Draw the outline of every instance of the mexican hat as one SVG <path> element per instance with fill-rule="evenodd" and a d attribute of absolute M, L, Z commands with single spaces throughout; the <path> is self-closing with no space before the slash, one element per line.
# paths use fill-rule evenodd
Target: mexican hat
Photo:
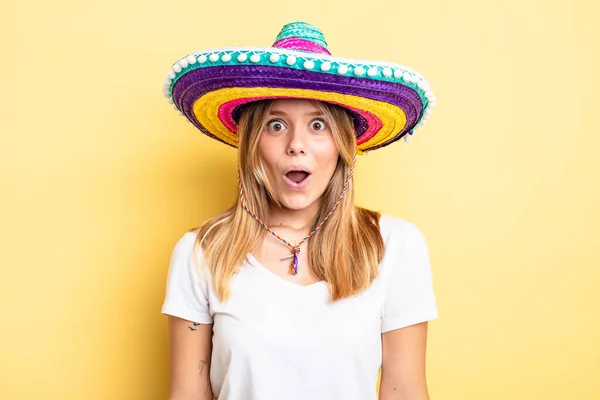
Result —
<path fill-rule="evenodd" d="M 163 94 L 175 108 L 203 133 L 230 146 L 238 147 L 236 119 L 241 106 L 252 101 L 281 98 L 298 98 L 318 100 L 343 106 L 353 112 L 358 154 L 387 146 L 403 137 L 408 143 L 415 129 L 426 123 L 435 102 L 435 97 L 426 79 L 410 68 L 393 63 L 334 57 L 329 51 L 323 33 L 316 27 L 303 22 L 285 24 L 272 47 L 234 47 L 199 51 L 185 56 L 172 65 L 164 82 Z"/>

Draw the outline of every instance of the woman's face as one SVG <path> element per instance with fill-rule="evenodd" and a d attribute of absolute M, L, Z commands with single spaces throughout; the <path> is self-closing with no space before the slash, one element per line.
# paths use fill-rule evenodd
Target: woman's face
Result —
<path fill-rule="evenodd" d="M 307 100 L 295 99 L 279 99 L 273 102 L 262 130 L 259 141 L 259 148 L 263 162 L 273 189 L 273 195 L 286 209 L 301 210 L 309 207 L 318 201 L 328 185 L 336 167 L 339 153 L 337 146 L 332 136 L 331 123 L 314 104 Z"/>

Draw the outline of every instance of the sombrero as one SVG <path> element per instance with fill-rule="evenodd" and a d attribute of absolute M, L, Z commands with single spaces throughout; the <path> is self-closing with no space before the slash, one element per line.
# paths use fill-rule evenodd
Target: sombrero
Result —
<path fill-rule="evenodd" d="M 436 98 L 425 78 L 410 68 L 392 63 L 333 57 L 329 51 L 323 33 L 316 27 L 303 22 L 292 22 L 283 27 L 272 47 L 234 47 L 201 51 L 190 54 L 173 64 L 164 83 L 163 93 L 179 112 L 203 133 L 230 146 L 238 147 L 236 120 L 241 106 L 249 102 L 267 99 L 286 98 L 301 98 L 318 100 L 343 106 L 353 112 L 358 154 L 387 146 L 403 137 L 408 142 L 416 129 L 427 122 Z"/>

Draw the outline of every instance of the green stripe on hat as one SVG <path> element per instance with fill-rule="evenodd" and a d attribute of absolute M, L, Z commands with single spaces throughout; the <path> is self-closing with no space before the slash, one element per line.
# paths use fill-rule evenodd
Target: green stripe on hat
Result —
<path fill-rule="evenodd" d="M 319 29 L 314 26 L 304 22 L 297 21 L 284 25 L 276 39 L 276 42 L 285 39 L 292 37 L 297 37 L 305 40 L 309 40 L 314 42 L 327 49 L 328 47 L 327 43 L 323 34 Z"/>

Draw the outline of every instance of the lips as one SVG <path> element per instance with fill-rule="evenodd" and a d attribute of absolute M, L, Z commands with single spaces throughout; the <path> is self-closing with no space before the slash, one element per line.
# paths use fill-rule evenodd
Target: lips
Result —
<path fill-rule="evenodd" d="M 288 168 L 285 172 L 283 176 L 285 181 L 291 189 L 300 189 L 305 187 L 309 183 L 311 174 L 308 168 L 299 165 L 295 165 Z"/>
<path fill-rule="evenodd" d="M 291 171 L 286 174 L 286 175 L 290 180 L 296 183 L 300 183 L 301 182 L 308 177 L 309 173 L 305 171 Z"/>

